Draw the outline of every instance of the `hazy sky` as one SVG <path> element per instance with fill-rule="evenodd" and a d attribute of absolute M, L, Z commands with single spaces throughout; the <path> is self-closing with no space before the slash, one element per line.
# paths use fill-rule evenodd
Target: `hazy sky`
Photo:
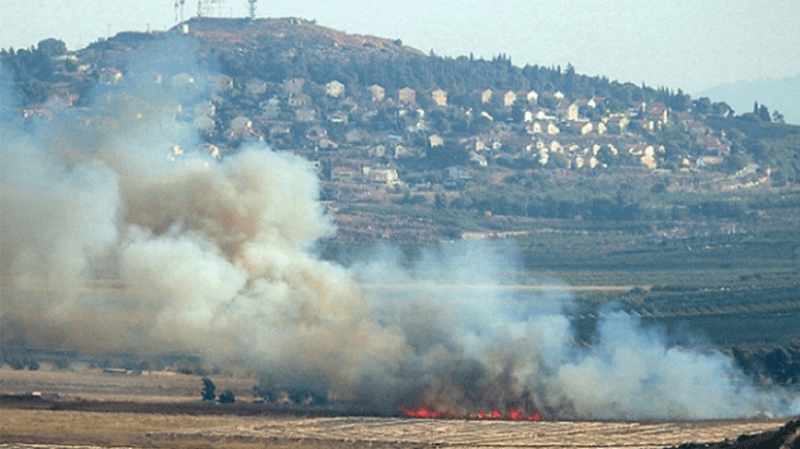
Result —
<path fill-rule="evenodd" d="M 704 89 L 724 83 L 765 78 L 779 78 L 800 74 L 800 0 L 772 0 L 765 2 L 746 0 L 568 0 L 556 1 L 522 0 L 479 1 L 475 0 L 405 0 L 401 2 L 366 0 L 261 0 L 257 6 L 257 17 L 298 17 L 317 20 L 318 24 L 347 32 L 401 39 L 407 44 L 427 52 L 432 49 L 438 54 L 453 56 L 472 54 L 488 58 L 501 53 L 507 54 L 515 65 L 574 65 L 578 73 L 607 76 L 613 80 L 679 88 L 694 95 Z M 119 31 L 165 30 L 175 24 L 174 0 L 0 0 L 0 47 L 26 48 L 48 37 L 62 38 L 73 51 Z M 247 15 L 247 0 L 216 0 L 213 16 L 242 17 Z M 183 17 L 187 19 L 197 14 L 197 0 L 186 0 Z"/>

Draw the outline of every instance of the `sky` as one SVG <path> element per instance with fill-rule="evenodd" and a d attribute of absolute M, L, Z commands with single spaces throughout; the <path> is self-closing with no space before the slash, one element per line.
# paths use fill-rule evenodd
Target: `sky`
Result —
<path fill-rule="evenodd" d="M 606 76 L 612 80 L 681 90 L 694 96 L 702 91 L 725 83 L 789 77 L 800 74 L 800 2 L 796 0 L 771 0 L 765 3 L 746 0 L 574 0 L 552 1 L 530 0 L 501 0 L 493 2 L 470 0 L 405 0 L 401 2 L 386 2 L 371 0 L 259 0 L 256 17 L 300 17 L 337 30 L 401 40 L 407 45 L 443 56 L 470 55 L 487 58 L 503 53 L 510 57 L 515 65 L 535 64 L 549 66 L 573 64 L 579 74 Z M 0 48 L 27 48 L 46 38 L 53 37 L 63 40 L 70 50 L 77 50 L 100 38 L 122 31 L 166 30 L 176 23 L 174 0 L 0 0 Z M 248 0 L 203 0 L 208 7 L 206 14 L 215 17 L 245 17 L 248 13 Z M 183 17 L 187 20 L 198 13 L 197 0 L 186 0 Z"/>

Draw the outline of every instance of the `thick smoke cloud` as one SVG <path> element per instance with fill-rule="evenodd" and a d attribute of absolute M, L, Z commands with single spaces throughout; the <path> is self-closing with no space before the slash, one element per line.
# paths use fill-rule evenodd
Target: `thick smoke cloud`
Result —
<path fill-rule="evenodd" d="M 598 325 L 596 343 L 589 347 L 579 346 L 564 312 L 571 307 L 569 295 L 563 294 L 518 297 L 504 289 L 504 285 L 513 282 L 514 267 L 508 260 L 514 249 L 502 246 L 456 244 L 435 255 L 428 255 L 403 279 L 404 270 L 396 267 L 361 267 L 361 276 L 371 280 L 388 278 L 419 294 L 393 295 L 384 292 L 377 304 L 386 317 L 395 316 L 413 352 L 418 394 L 411 406 L 426 403 L 456 414 L 492 408 L 503 410 L 513 407 L 530 412 L 537 410 L 562 417 L 604 419 L 702 419 L 743 417 L 764 414 L 788 415 L 800 412 L 800 402 L 796 395 L 777 389 L 769 391 L 755 388 L 727 356 L 719 352 L 674 346 L 659 329 L 643 328 L 636 318 L 613 308 L 604 311 Z"/>
<path fill-rule="evenodd" d="M 97 114 L 60 119 L 32 134 L 7 126 L 2 130 L 0 228 L 2 313 L 23 321 L 30 344 L 89 351 L 130 350 L 144 352 L 195 351 L 215 361 L 243 361 L 259 371 L 264 390 L 287 393 L 296 400 L 329 398 L 353 401 L 387 412 L 424 403 L 457 414 L 488 408 L 534 410 L 569 418 L 711 418 L 800 413 L 800 401 L 785 392 L 756 390 L 724 355 L 670 346 L 662 335 L 642 327 L 625 313 L 608 313 L 599 326 L 597 343 L 589 349 L 576 344 L 564 311 L 571 299 L 562 293 L 519 298 L 504 289 L 517 270 L 512 248 L 460 242 L 429 252 L 410 269 L 395 262 L 401 258 L 389 247 L 376 253 L 372 263 L 346 268 L 318 259 L 313 245 L 336 231 L 317 199 L 319 186 L 310 165 L 301 158 L 254 144 L 217 163 L 204 155 L 192 130 L 174 117 L 186 99 L 186 87 L 149 82 L 131 86 L 129 91 L 98 94 Z M 176 143 L 187 151 L 183 157 L 171 162 L 168 151 Z"/>

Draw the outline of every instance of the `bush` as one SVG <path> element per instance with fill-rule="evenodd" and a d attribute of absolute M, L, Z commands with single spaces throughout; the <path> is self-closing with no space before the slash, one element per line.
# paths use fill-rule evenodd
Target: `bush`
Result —
<path fill-rule="evenodd" d="M 219 402 L 222 403 L 234 403 L 235 401 L 235 396 L 233 392 L 229 389 L 226 389 L 219 397 Z"/>
<path fill-rule="evenodd" d="M 53 364 L 54 368 L 58 370 L 66 370 L 70 368 L 71 363 L 69 359 L 65 358 L 62 357 L 55 360 Z"/>

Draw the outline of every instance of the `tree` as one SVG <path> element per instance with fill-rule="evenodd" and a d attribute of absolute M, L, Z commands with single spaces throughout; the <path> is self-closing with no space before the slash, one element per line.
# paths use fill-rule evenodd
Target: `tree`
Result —
<path fill-rule="evenodd" d="M 758 108 L 758 112 L 756 112 L 756 115 L 763 121 L 768 123 L 772 121 L 772 116 L 769 115 L 769 108 L 768 108 L 762 104 Z"/>
<path fill-rule="evenodd" d="M 724 164 L 726 171 L 730 173 L 734 173 L 739 171 L 745 168 L 750 161 L 750 156 L 746 153 L 739 153 L 735 154 L 732 154 L 724 159 Z"/>
<path fill-rule="evenodd" d="M 67 48 L 66 44 L 62 41 L 54 38 L 51 38 L 40 41 L 37 45 L 38 51 L 42 53 L 46 56 L 50 58 L 60 56 L 67 54 Z"/>
<path fill-rule="evenodd" d="M 712 112 L 712 103 L 708 97 L 701 97 L 693 102 L 693 112 L 700 114 L 708 114 Z"/>
<path fill-rule="evenodd" d="M 235 396 L 231 389 L 226 389 L 219 397 L 219 402 L 222 403 L 234 403 L 235 401 Z"/>
<path fill-rule="evenodd" d="M 734 113 L 733 109 L 725 102 L 717 102 L 712 104 L 712 108 L 713 114 L 719 117 L 725 117 L 730 116 L 732 117 Z"/>
<path fill-rule="evenodd" d="M 434 210 L 444 210 L 448 208 L 449 204 L 447 196 L 443 193 L 440 192 L 435 195 L 434 200 Z"/>
<path fill-rule="evenodd" d="M 776 110 L 773 110 L 772 115 L 772 121 L 775 123 L 785 124 L 785 118 L 783 114 Z"/>
<path fill-rule="evenodd" d="M 216 398 L 215 390 L 216 388 L 213 382 L 208 378 L 202 378 L 204 385 L 201 394 L 203 400 L 208 401 L 212 401 Z"/>

